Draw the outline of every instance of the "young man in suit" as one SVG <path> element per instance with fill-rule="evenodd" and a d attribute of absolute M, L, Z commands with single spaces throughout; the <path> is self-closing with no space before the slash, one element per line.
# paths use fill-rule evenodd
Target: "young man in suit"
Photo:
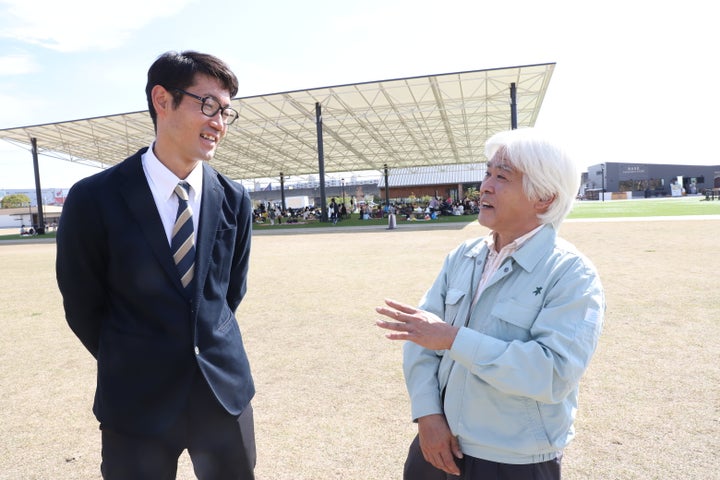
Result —
<path fill-rule="evenodd" d="M 115 166 L 78 182 L 67 195 L 57 235 L 57 278 L 69 326 L 97 361 L 97 385 L 93 410 L 102 428 L 102 474 L 105 479 L 175 479 L 179 455 L 187 449 L 199 479 L 253 479 L 256 454 L 251 400 L 255 391 L 235 312 L 245 293 L 251 237 L 251 200 L 243 187 L 215 171 L 209 163 L 238 113 L 229 106 L 238 89 L 238 80 L 225 63 L 210 55 L 190 51 L 164 53 L 149 67 L 146 94 L 156 133 L 155 142 Z"/>

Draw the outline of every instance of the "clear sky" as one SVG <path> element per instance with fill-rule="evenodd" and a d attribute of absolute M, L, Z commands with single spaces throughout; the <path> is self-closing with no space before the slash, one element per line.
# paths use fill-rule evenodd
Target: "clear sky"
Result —
<path fill-rule="evenodd" d="M 146 110 L 144 90 L 148 66 L 164 51 L 192 49 L 212 53 L 228 62 L 240 79 L 240 96 L 412 76 L 553 62 L 557 64 L 536 124 L 561 138 L 583 167 L 605 161 L 720 165 L 716 144 L 720 125 L 720 62 L 716 61 L 720 37 L 714 3 L 704 0 L 667 1 L 607 0 L 603 2 L 515 0 L 506 2 L 474 0 L 277 0 L 235 0 L 210 2 L 195 0 L 124 0 L 116 3 L 93 0 L 0 0 L 0 129 Z M 30 152 L 0 140 L 0 189 L 35 187 Z M 40 156 L 42 188 L 66 188 L 97 169 Z"/>

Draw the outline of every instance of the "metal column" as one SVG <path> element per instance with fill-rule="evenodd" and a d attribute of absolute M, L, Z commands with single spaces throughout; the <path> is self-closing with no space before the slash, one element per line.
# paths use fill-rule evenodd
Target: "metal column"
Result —
<path fill-rule="evenodd" d="M 281 202 L 282 210 L 283 212 L 287 210 L 285 198 L 284 185 L 284 177 L 283 172 L 280 172 L 280 184 Z"/>
<path fill-rule="evenodd" d="M 325 187 L 325 179 L 324 156 L 322 130 L 322 120 L 321 105 L 317 101 L 315 105 L 316 109 L 316 119 L 317 141 L 318 156 L 320 189 L 321 205 L 321 222 L 328 222 L 328 217 Z"/>
<path fill-rule="evenodd" d="M 511 129 L 517 129 L 517 98 L 516 85 L 513 81 L 510 86 L 511 114 Z"/>
<path fill-rule="evenodd" d="M 33 160 L 36 192 L 37 206 L 38 224 L 35 231 L 39 234 L 44 234 L 45 232 L 43 205 L 40 181 L 39 164 L 37 146 L 37 139 L 33 136 L 31 139 Z M 31 222 L 32 224 L 32 217 Z"/>
<path fill-rule="evenodd" d="M 388 208 L 390 207 L 389 184 L 388 182 L 389 178 L 389 173 L 388 169 L 387 164 L 384 164 L 384 170 L 385 192 L 385 197 L 386 207 Z"/>

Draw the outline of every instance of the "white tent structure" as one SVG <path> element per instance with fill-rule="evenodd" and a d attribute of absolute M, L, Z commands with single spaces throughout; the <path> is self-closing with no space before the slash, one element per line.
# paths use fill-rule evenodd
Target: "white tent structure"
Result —
<path fill-rule="evenodd" d="M 232 99 L 232 105 L 240 114 L 212 160 L 213 168 L 233 179 L 275 178 L 292 175 L 319 174 L 321 180 L 326 173 L 485 162 L 484 143 L 494 133 L 512 128 L 534 126 L 556 63 L 531 65 L 404 78 L 293 91 Z M 111 166 L 151 143 L 154 137 L 153 125 L 147 110 L 78 120 L 0 130 L 0 139 L 31 149 L 34 155 L 42 154 L 84 164 Z M 36 172 L 36 187 L 39 188 L 39 173 Z"/>

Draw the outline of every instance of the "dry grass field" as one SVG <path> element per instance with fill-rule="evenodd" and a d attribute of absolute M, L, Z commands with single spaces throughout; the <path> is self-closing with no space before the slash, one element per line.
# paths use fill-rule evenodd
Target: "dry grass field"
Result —
<path fill-rule="evenodd" d="M 401 227 L 394 231 L 358 229 L 255 235 L 248 295 L 237 313 L 251 359 L 258 392 L 254 402 L 258 451 L 257 477 L 261 480 L 349 479 L 354 480 L 399 480 L 407 446 L 414 433 L 401 372 L 400 344 L 389 342 L 375 325 L 374 307 L 390 296 L 414 304 L 436 275 L 446 253 L 463 239 L 486 233 L 478 224 L 422 231 Z M 606 287 L 608 311 L 599 349 L 582 383 L 576 438 L 564 455 L 564 479 L 720 479 L 720 219 L 699 220 L 565 223 L 560 232 L 596 262 Z M 0 244 L 0 479 L 99 479 L 100 434 L 91 410 L 95 374 L 93 360 L 65 325 L 54 277 L 54 244 Z M 194 479 L 188 457 L 182 456 L 178 479 Z"/>

